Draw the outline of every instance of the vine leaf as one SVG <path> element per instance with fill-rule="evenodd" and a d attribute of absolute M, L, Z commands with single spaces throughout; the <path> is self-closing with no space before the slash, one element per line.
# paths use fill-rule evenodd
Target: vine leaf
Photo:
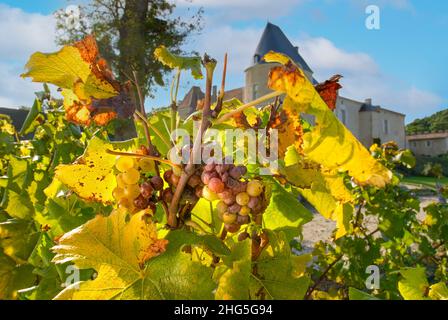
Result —
<path fill-rule="evenodd" d="M 196 79 L 202 79 L 203 75 L 201 69 L 201 65 L 202 65 L 200 57 L 186 57 L 173 54 L 164 46 L 161 46 L 155 49 L 154 54 L 155 58 L 163 64 L 167 66 L 172 69 L 190 70 L 192 76 Z"/>
<path fill-rule="evenodd" d="M 381 300 L 377 298 L 376 297 L 365 292 L 352 287 L 349 287 L 349 300 Z"/>
<path fill-rule="evenodd" d="M 359 185 L 373 185 L 379 187 L 383 187 L 392 180 L 392 173 L 372 157 L 368 151 L 336 117 L 297 65 L 284 55 L 270 52 L 263 57 L 269 62 L 278 62 L 284 65 L 272 68 L 269 76 L 268 85 L 271 89 L 286 93 L 284 105 L 298 113 L 303 112 L 313 115 L 316 119 L 316 125 L 308 132 L 303 135 L 303 153 L 309 159 L 330 170 L 347 171 Z"/>
<path fill-rule="evenodd" d="M 324 82 L 319 84 L 315 86 L 316 90 L 327 105 L 330 109 L 330 110 L 334 111 L 336 109 L 336 105 L 338 93 L 338 90 L 343 87 L 339 84 L 339 79 L 343 77 L 340 75 L 334 75 L 334 76 Z"/>
<path fill-rule="evenodd" d="M 434 284 L 430 286 L 427 280 L 425 272 L 425 268 L 420 267 L 416 268 L 410 268 L 399 270 L 402 278 L 398 283 L 398 288 L 400 293 L 405 300 L 448 300 L 448 289 L 445 283 L 441 282 Z"/>
<path fill-rule="evenodd" d="M 256 262 L 256 273 L 251 279 L 251 297 L 256 298 L 294 300 L 299 300 L 303 298 L 309 286 L 310 280 L 308 276 L 302 275 L 301 271 L 305 268 L 301 265 L 307 263 L 307 259 L 296 259 L 292 256 L 290 247 L 284 233 L 265 230 L 268 235 L 269 243 L 258 258 Z"/>
<path fill-rule="evenodd" d="M 116 178 L 113 170 L 117 156 L 106 153 L 108 149 L 120 151 L 125 151 L 136 148 L 134 141 L 131 140 L 130 144 L 126 146 L 106 142 L 95 136 L 89 143 L 83 156 L 78 159 L 74 164 L 66 165 L 60 165 L 56 168 L 55 177 L 71 189 L 81 198 L 88 201 L 95 201 L 107 204 L 111 203 L 115 200 L 112 195 L 113 190 L 116 186 Z"/>
<path fill-rule="evenodd" d="M 31 77 L 34 82 L 51 83 L 63 89 L 64 103 L 67 120 L 83 125 L 89 125 L 93 122 L 98 125 L 104 126 L 111 120 L 118 116 L 128 118 L 134 113 L 135 106 L 132 100 L 129 83 L 121 84 L 115 79 L 105 60 L 100 57 L 96 41 L 92 35 L 88 35 L 82 40 L 71 45 L 65 46 L 56 53 L 45 53 L 37 52 L 32 55 L 26 65 L 26 72 L 20 76 L 25 77 Z"/>
<path fill-rule="evenodd" d="M 23 264 L 19 265 L 12 259 L 0 251 L 0 300 L 4 300 L 13 299 L 17 298 L 17 291 L 20 289 L 29 287 L 35 283 L 37 277 L 32 273 L 33 269 L 31 265 L 27 264 Z"/>
<path fill-rule="evenodd" d="M 64 235 L 53 249 L 56 253 L 53 261 L 57 263 L 72 262 L 81 269 L 94 268 L 99 275 L 93 280 L 72 284 L 54 298 L 56 299 L 210 299 L 215 285 L 211 278 L 211 270 L 199 263 L 192 262 L 189 255 L 178 250 L 162 253 L 167 247 L 167 240 L 158 238 L 155 225 L 145 211 L 134 214 L 127 223 L 127 212 L 116 210 L 108 217 L 98 216 L 84 225 Z"/>
<path fill-rule="evenodd" d="M 239 242 L 233 244 L 231 255 L 223 258 L 224 263 L 216 268 L 214 276 L 218 283 L 218 287 L 215 294 L 215 299 L 224 300 L 245 300 L 249 299 L 249 290 L 251 270 L 251 246 L 250 239 Z"/>
<path fill-rule="evenodd" d="M 313 216 L 298 200 L 294 195 L 287 191 L 274 180 L 271 180 L 270 186 L 271 188 L 271 195 L 269 204 L 265 211 L 263 218 L 264 226 L 268 229 L 276 231 L 283 231 L 289 240 L 291 240 L 298 235 L 301 226 L 312 220 Z"/>

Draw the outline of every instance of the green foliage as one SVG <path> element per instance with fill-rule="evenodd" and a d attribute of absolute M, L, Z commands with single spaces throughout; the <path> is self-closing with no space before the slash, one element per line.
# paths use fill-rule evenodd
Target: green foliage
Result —
<path fill-rule="evenodd" d="M 284 103 L 273 108 L 236 110 L 245 106 L 235 102 L 224 102 L 226 121 L 209 121 L 212 129 L 261 127 L 271 129 L 280 117 L 288 114 L 287 129 L 280 132 L 284 152 L 278 161 L 279 167 L 271 176 L 258 176 L 258 169 L 267 167 L 264 163 L 251 164 L 243 179 L 257 179 L 255 198 L 263 213 L 250 212 L 251 220 L 234 228 L 220 220 L 216 201 L 209 201 L 184 186 L 190 182 L 189 170 L 196 172 L 200 166 L 176 167 L 167 156 L 171 145 L 168 125 L 185 129 L 193 135 L 192 118 L 180 124 L 171 117 L 177 110 L 157 110 L 144 121 L 137 122 L 137 139 L 114 143 L 108 140 L 110 126 L 102 127 L 89 123 L 80 128 L 66 120 L 63 102 L 52 98 L 47 87 L 40 93 L 20 133 L 16 132 L 7 117 L 0 117 L 0 197 L 0 299 L 339 299 L 369 300 L 380 299 L 447 299 L 447 280 L 448 206 L 443 203 L 433 203 L 423 208 L 414 194 L 401 187 L 397 166 L 413 167 L 415 160 L 409 151 L 399 149 L 396 144 L 374 145 L 368 152 L 337 119 L 302 73 L 286 56 L 272 53 L 267 58 L 284 64 L 271 73 L 270 86 L 288 96 Z M 116 175 L 133 170 L 152 180 L 154 174 L 134 169 L 142 163 L 124 157 L 127 168 L 119 169 L 116 162 L 118 156 L 157 161 L 158 174 L 162 176 L 170 169 L 179 173 L 179 180 L 173 188 L 165 180 L 165 191 L 174 192 L 169 201 L 164 199 L 164 191 L 150 193 L 155 208 L 148 205 L 142 210 L 131 210 L 136 203 L 125 205 L 113 195 L 118 183 Z M 315 244 L 311 253 L 300 254 L 297 250 L 305 247 L 301 227 L 313 219 L 314 213 L 336 222 L 332 238 Z M 380 288 L 366 290 L 366 268 L 373 265 L 379 268 Z M 170 53 L 172 67 L 198 70 L 198 59 L 186 62 Z M 299 115 L 302 111 L 316 116 L 319 124 L 305 127 Z M 40 75 L 50 61 L 38 55 L 35 77 Z M 316 210 L 311 211 L 298 201 L 299 194 L 308 200 Z M 73 86 L 73 74 L 66 70 L 68 77 L 56 80 Z M 177 190 L 181 190 L 178 209 L 172 212 Z M 79 278 L 71 277 L 70 270 L 79 270 Z M 19 139 L 24 134 L 32 134 L 32 140 Z M 158 153 L 139 146 L 150 144 Z M 169 224 L 173 212 L 178 224 Z M 198 112 L 195 117 L 207 116 L 206 112 Z"/>
<path fill-rule="evenodd" d="M 407 134 L 414 134 L 426 132 L 431 132 L 444 131 L 448 130 L 448 109 L 446 109 L 424 118 L 415 120 L 406 126 L 406 130 Z"/>

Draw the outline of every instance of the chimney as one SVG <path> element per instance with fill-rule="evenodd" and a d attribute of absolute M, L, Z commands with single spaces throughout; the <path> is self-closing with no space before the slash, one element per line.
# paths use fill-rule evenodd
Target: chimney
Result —
<path fill-rule="evenodd" d="M 372 99 L 370 98 L 366 99 L 365 100 L 365 104 L 371 106 L 372 104 Z"/>
<path fill-rule="evenodd" d="M 212 102 L 213 104 L 216 100 L 217 102 L 217 87 L 215 84 L 212 88 Z"/>

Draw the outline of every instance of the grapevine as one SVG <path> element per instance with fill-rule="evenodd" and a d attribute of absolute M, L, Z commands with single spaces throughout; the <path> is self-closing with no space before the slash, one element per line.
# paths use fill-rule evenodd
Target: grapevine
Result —
<path fill-rule="evenodd" d="M 170 110 L 156 110 L 146 115 L 141 90 L 136 75 L 127 83 L 120 83 L 100 55 L 93 35 L 51 54 L 37 53 L 31 56 L 23 76 L 38 82 L 47 82 L 59 86 L 64 99 L 53 98 L 47 85 L 37 98 L 23 128 L 18 131 L 7 117 L 0 117 L 0 299 L 270 299 L 448 299 L 447 280 L 448 206 L 441 202 L 422 207 L 414 192 L 400 187 L 400 167 L 412 167 L 416 162 L 409 150 L 402 150 L 393 142 L 366 149 L 336 117 L 329 97 L 334 97 L 337 91 L 320 95 L 319 88 L 309 82 L 300 67 L 283 54 L 271 52 L 264 57 L 265 62 L 274 63 L 267 81 L 272 92 L 246 104 L 236 100 L 224 101 L 227 59 L 225 55 L 220 90 L 216 101 L 212 101 L 214 70 L 219 61 L 207 56 L 180 57 L 160 46 L 153 55 L 159 62 L 175 70 Z M 278 160 L 252 162 L 224 153 L 224 147 L 206 139 L 213 130 L 221 134 L 227 129 L 254 132 L 256 142 L 278 135 Z M 181 71 L 205 80 L 205 97 L 194 114 L 184 121 L 179 121 L 177 93 Z M 318 215 L 333 222 L 335 227 L 330 241 L 321 241 L 308 248 L 303 235 L 303 227 Z M 112 141 L 120 121 L 134 121 L 138 137 L 124 141 Z M 380 271 L 380 287 L 366 287 L 366 270 L 375 265 Z M 226 137 L 224 143 L 236 148 L 234 153 L 249 154 L 249 145 Z M 194 159 L 217 144 L 217 148 L 198 163 Z M 315 125 L 301 117 L 302 112 L 315 116 Z M 69 61 L 50 73 L 47 65 Z M 171 134 L 176 128 L 187 133 L 182 139 Z M 66 270 L 78 270 L 76 283 Z M 275 142 L 257 148 L 274 150 Z M 330 87 L 338 90 L 337 76 Z M 373 229 L 368 220 L 375 220 Z"/>

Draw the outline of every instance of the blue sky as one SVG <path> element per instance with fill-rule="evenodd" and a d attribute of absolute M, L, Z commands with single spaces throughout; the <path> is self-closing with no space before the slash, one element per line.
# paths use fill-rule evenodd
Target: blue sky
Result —
<path fill-rule="evenodd" d="M 178 14 L 184 15 L 187 7 L 203 6 L 205 10 L 204 31 L 190 39 L 185 46 L 186 50 L 194 49 L 200 52 L 206 51 L 220 60 L 225 52 L 229 52 L 229 68 L 228 89 L 244 85 L 244 70 L 250 63 L 252 55 L 267 21 L 278 24 L 295 45 L 299 46 L 299 51 L 313 70 L 318 81 L 337 73 L 344 75 L 341 95 L 360 100 L 371 97 L 374 103 L 407 114 L 407 122 L 448 107 L 448 93 L 445 79 L 448 72 L 448 37 L 446 33 L 448 26 L 448 1 L 400 0 L 315 0 L 194 0 L 192 4 L 186 0 L 178 0 Z M 29 55 L 35 51 L 51 51 L 56 49 L 54 42 L 54 20 L 51 13 L 76 1 L 53 0 L 39 1 L 0 1 L 0 105 L 11 107 L 31 103 L 32 91 L 39 87 L 18 77 Z M 380 7 L 381 30 L 368 30 L 365 26 L 365 7 L 370 4 Z M 147 108 L 167 104 L 168 91 L 158 87 L 155 98 L 147 100 Z M 203 85 L 184 75 L 185 83 L 181 86 L 180 97 L 193 84 Z"/>

